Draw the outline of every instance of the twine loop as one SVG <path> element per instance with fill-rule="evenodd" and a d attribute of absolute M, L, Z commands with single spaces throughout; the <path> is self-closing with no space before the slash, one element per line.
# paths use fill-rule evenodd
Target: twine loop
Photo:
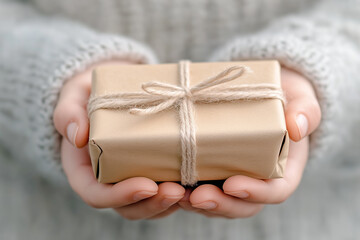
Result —
<path fill-rule="evenodd" d="M 268 83 L 254 84 L 244 84 L 233 86 L 225 86 L 220 84 L 232 81 L 243 75 L 245 71 L 252 72 L 247 66 L 233 66 L 228 68 L 216 75 L 199 83 L 194 86 L 190 87 L 190 61 L 179 61 L 179 74 L 180 86 L 175 85 L 162 82 L 149 82 L 141 84 L 144 92 L 121 93 L 109 94 L 98 96 L 91 96 L 88 105 L 88 112 L 89 116 L 95 111 L 99 109 L 129 109 L 130 114 L 144 115 L 157 113 L 175 106 L 179 106 L 180 132 L 180 138 L 182 155 L 181 170 L 181 181 L 182 185 L 192 186 L 196 184 L 198 178 L 196 170 L 196 135 L 194 115 L 194 103 L 204 103 L 225 102 L 243 100 L 280 99 L 284 106 L 285 100 L 282 90 L 277 85 Z"/>

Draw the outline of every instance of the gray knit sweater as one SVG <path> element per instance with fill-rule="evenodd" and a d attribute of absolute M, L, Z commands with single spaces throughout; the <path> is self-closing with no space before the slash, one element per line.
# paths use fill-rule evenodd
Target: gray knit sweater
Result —
<path fill-rule="evenodd" d="M 308 176 L 310 181 L 318 181 L 317 176 L 326 169 L 326 177 L 333 178 L 337 176 L 358 176 L 360 149 L 360 131 L 357 126 L 360 122 L 360 2 L 355 0 L 333 1 L 287 0 L 199 0 L 193 1 L 143 0 L 28 0 L 0 0 L 0 144 L 6 151 L 11 163 L 25 168 L 36 173 L 60 191 L 70 188 L 61 169 L 59 149 L 60 137 L 52 123 L 52 115 L 62 86 L 64 82 L 93 63 L 113 58 L 133 59 L 145 63 L 176 62 L 181 59 L 189 59 L 193 61 L 223 61 L 257 59 L 278 59 L 283 65 L 299 71 L 312 82 L 321 106 L 323 117 L 319 128 L 311 136 L 310 160 L 311 170 L 319 173 Z M 221 220 L 202 219 L 192 230 L 195 235 L 183 235 L 184 239 L 190 237 L 209 240 L 214 235 L 200 234 L 202 225 L 209 223 L 228 230 L 236 225 L 227 225 Z M 169 222 L 159 221 L 156 230 L 147 229 L 147 234 L 155 239 L 169 239 L 172 232 L 161 233 L 162 226 L 169 229 Z M 178 213 L 171 217 L 173 224 L 184 224 L 189 219 L 201 219 L 191 214 Z M 252 237 L 255 224 L 250 226 L 244 236 Z M 271 214 L 265 211 L 261 215 L 263 219 L 271 219 Z M 134 229 L 142 229 L 144 222 L 131 225 Z M 231 240 L 236 236 L 225 235 Z M 290 215 L 293 208 L 287 207 Z"/>

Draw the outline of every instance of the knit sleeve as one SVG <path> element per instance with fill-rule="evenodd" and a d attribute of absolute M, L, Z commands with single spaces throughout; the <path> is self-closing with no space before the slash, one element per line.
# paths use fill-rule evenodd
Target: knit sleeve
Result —
<path fill-rule="evenodd" d="M 60 163 L 60 136 L 54 128 L 52 116 L 60 90 L 65 81 L 94 63 L 105 60 L 112 59 L 128 60 L 143 63 L 153 63 L 157 61 L 154 55 L 146 46 L 125 37 L 99 33 L 77 23 L 59 17 L 43 16 L 30 6 L 15 0 L 0 0 L 0 143 L 10 155 L 11 159 L 18 160 L 21 165 L 57 184 L 64 184 L 66 179 Z"/>
<path fill-rule="evenodd" d="M 322 111 L 322 120 L 320 126 L 310 137 L 310 158 L 311 164 L 323 162 L 317 160 L 334 161 L 341 159 L 354 162 L 360 154 L 359 146 L 360 132 L 356 125 L 360 123 L 359 97 L 360 87 L 360 1 L 323 1 L 310 11 L 287 16 L 270 23 L 266 28 L 258 32 L 237 37 L 216 51 L 211 57 L 212 61 L 242 60 L 247 59 L 259 60 L 264 59 L 278 59 L 282 65 L 297 71 L 307 77 L 312 83 L 317 95 Z"/>

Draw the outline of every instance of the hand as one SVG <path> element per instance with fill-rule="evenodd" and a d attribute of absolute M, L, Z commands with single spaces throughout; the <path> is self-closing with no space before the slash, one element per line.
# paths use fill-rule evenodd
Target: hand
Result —
<path fill-rule="evenodd" d="M 166 182 L 158 185 L 153 181 L 147 178 L 141 177 L 132 178 L 113 184 L 104 184 L 98 183 L 93 173 L 92 167 L 87 145 L 88 141 L 89 125 L 86 107 L 91 89 L 91 72 L 95 65 L 84 72 L 67 81 L 61 91 L 59 100 L 54 113 L 54 124 L 57 130 L 63 137 L 61 149 L 61 158 L 64 171 L 73 190 L 89 205 L 95 208 L 112 208 L 121 215 L 126 218 L 131 219 L 158 218 L 166 216 L 176 211 L 179 207 L 176 203 L 184 197 L 185 190 L 181 185 L 170 182 Z M 130 63 L 117 61 L 103 63 L 96 65 L 132 64 Z"/>
<path fill-rule="evenodd" d="M 275 204 L 282 203 L 295 191 L 301 180 L 308 156 L 309 144 L 308 135 L 312 133 L 319 125 L 321 118 L 321 111 L 314 91 L 312 86 L 308 80 L 299 74 L 283 67 L 281 72 L 282 82 L 282 86 L 288 102 L 285 108 L 285 115 L 287 128 L 289 132 L 290 139 L 289 153 L 284 177 L 280 179 L 261 180 L 239 175 L 228 178 L 223 185 L 223 191 L 217 187 L 209 184 L 200 186 L 191 192 L 187 190 L 186 194 L 182 200 L 178 203 L 183 209 L 200 213 L 209 217 L 242 218 L 253 216 L 261 210 L 265 204 Z"/>

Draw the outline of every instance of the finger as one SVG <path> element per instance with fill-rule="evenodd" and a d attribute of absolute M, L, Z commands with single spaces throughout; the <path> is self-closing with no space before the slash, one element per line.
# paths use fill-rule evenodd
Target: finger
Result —
<path fill-rule="evenodd" d="M 191 203 L 190 202 L 190 197 L 192 190 L 193 189 L 186 189 L 186 191 L 183 198 L 177 203 L 183 210 L 188 211 L 196 212 L 200 212 L 203 210 L 196 208 L 192 207 Z"/>
<path fill-rule="evenodd" d="M 290 150 L 288 158 L 284 178 L 265 180 L 256 179 L 245 176 L 240 176 L 240 175 L 231 177 L 226 180 L 223 186 L 224 192 L 229 195 L 251 202 L 257 203 L 276 204 L 283 202 L 293 193 L 299 184 L 308 158 L 308 137 L 298 142 L 290 141 Z"/>
<path fill-rule="evenodd" d="M 321 118 L 321 110 L 315 93 L 310 81 L 309 81 L 301 75 L 289 70 L 282 68 L 282 86 L 286 94 L 288 102 L 285 108 L 285 113 L 287 128 L 289 131 L 289 135 L 292 140 L 297 141 L 312 133 L 315 129 L 319 126 Z"/>
<path fill-rule="evenodd" d="M 168 182 L 164 182 L 166 183 L 161 183 L 158 187 L 158 194 L 152 197 L 134 204 L 119 208 L 114 209 L 119 213 L 125 218 L 133 220 L 149 218 L 153 216 L 157 215 L 169 209 L 173 205 L 177 203 L 181 199 L 182 199 L 185 193 L 185 189 L 180 185 L 176 183 Z"/>
<path fill-rule="evenodd" d="M 190 197 L 192 190 L 190 189 L 186 189 L 186 192 L 183 198 L 177 204 L 179 207 L 186 211 L 189 211 L 204 215 L 204 216 L 209 217 L 222 217 L 222 216 L 212 213 L 209 212 L 205 210 L 198 208 L 193 207 L 190 202 Z"/>
<path fill-rule="evenodd" d="M 211 213 L 215 214 L 220 215 L 227 218 L 244 218 L 252 216 L 259 212 L 262 208 L 262 205 L 245 201 L 225 194 L 217 187 L 213 185 L 207 184 L 199 187 L 195 189 L 192 193 L 190 197 L 190 201 L 193 207 L 203 209 Z"/>
<path fill-rule="evenodd" d="M 160 213 L 161 214 L 158 214 L 147 219 L 157 219 L 166 217 L 172 214 L 177 211 L 180 207 L 180 206 L 176 204 L 174 205 L 173 205 L 165 211 Z"/>
<path fill-rule="evenodd" d="M 89 205 L 95 208 L 115 208 L 120 207 L 134 203 L 146 198 L 148 198 L 157 194 L 158 188 L 157 184 L 152 180 L 142 177 L 136 177 L 124 180 L 115 184 L 106 184 L 98 183 L 94 175 L 91 164 L 87 147 L 80 149 L 78 149 L 73 146 L 65 139 L 62 140 L 62 164 L 70 185 L 75 192 Z"/>
<path fill-rule="evenodd" d="M 215 215 L 208 212 L 205 210 L 193 207 L 190 201 L 190 197 L 192 190 L 193 189 L 186 189 L 186 191 L 183 198 L 177 203 L 178 206 L 184 210 L 187 211 L 195 212 L 206 216 L 212 216 Z"/>
<path fill-rule="evenodd" d="M 190 189 L 186 189 L 186 192 L 183 198 L 176 204 L 184 210 L 187 211 L 198 213 L 208 217 L 220 217 L 219 215 L 212 213 L 209 212 L 205 210 L 199 208 L 193 207 L 190 201 L 190 197 L 192 190 Z"/>
<path fill-rule="evenodd" d="M 86 107 L 88 99 L 90 94 L 91 82 L 91 76 L 86 71 L 86 74 L 80 75 L 75 79 L 73 79 L 63 86 L 59 99 L 58 103 L 54 111 L 54 123 L 55 127 L 60 134 L 68 139 L 68 141 L 79 148 L 85 146 L 88 140 L 89 125 Z"/>

